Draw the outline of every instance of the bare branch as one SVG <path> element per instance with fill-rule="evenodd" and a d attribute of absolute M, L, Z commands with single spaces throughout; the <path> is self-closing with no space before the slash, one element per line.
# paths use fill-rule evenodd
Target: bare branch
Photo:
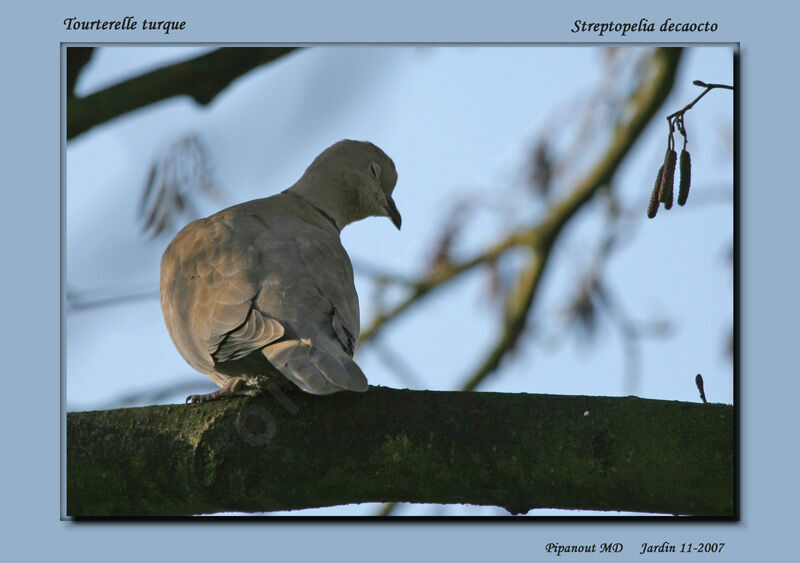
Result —
<path fill-rule="evenodd" d="M 87 96 L 69 98 L 67 102 L 67 138 L 71 139 L 95 126 L 140 108 L 174 96 L 187 95 L 193 98 L 198 104 L 207 105 L 233 81 L 254 68 L 277 59 L 295 50 L 295 47 L 270 47 L 266 48 L 222 48 L 188 61 L 167 66 L 123 82 Z"/>
<path fill-rule="evenodd" d="M 74 97 L 75 86 L 82 70 L 90 61 L 94 52 L 94 47 L 68 47 L 66 51 L 67 62 L 66 67 L 67 74 L 66 81 L 66 93 L 68 100 Z"/>
<path fill-rule="evenodd" d="M 679 110 L 667 116 L 667 120 L 671 122 L 678 118 L 682 120 L 684 114 L 689 110 L 703 97 L 710 91 L 714 89 L 719 88 L 734 90 L 733 86 L 721 84 L 708 84 L 696 79 L 693 84 L 704 88 L 704 90 L 691 102 Z"/>
<path fill-rule="evenodd" d="M 389 323 L 425 297 L 431 292 L 478 266 L 482 266 L 487 262 L 494 260 L 508 249 L 521 246 L 530 246 L 531 242 L 537 235 L 536 229 L 530 229 L 514 233 L 487 250 L 469 259 L 454 263 L 440 263 L 434 272 L 429 273 L 428 277 L 412 285 L 411 293 L 403 300 L 388 311 L 378 314 L 367 328 L 361 334 L 359 343 L 364 344 L 370 340 Z"/>

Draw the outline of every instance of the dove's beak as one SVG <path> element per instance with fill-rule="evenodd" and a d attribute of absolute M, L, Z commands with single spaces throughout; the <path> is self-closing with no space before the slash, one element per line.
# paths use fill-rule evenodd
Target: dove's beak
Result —
<path fill-rule="evenodd" d="M 402 219 L 400 214 L 392 197 L 387 195 L 386 198 L 386 204 L 384 208 L 392 222 L 396 227 L 399 231 L 401 228 Z"/>

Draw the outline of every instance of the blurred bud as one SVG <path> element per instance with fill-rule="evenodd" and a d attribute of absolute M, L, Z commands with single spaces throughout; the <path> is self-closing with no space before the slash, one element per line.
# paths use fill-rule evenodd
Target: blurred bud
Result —
<path fill-rule="evenodd" d="M 547 141 L 540 138 L 533 152 L 529 167 L 528 178 L 530 185 L 537 194 L 544 198 L 549 197 L 553 174 L 553 162 Z"/>

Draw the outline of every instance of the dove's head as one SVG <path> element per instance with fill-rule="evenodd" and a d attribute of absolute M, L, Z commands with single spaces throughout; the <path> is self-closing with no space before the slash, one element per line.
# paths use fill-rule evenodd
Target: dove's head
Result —
<path fill-rule="evenodd" d="M 397 180 L 397 171 L 391 158 L 375 145 L 369 142 L 342 140 L 325 149 L 311 164 L 301 178 L 290 190 L 308 200 L 332 218 L 340 229 L 352 222 L 372 216 L 387 216 L 397 228 L 401 228 L 401 218 L 392 196 Z"/>

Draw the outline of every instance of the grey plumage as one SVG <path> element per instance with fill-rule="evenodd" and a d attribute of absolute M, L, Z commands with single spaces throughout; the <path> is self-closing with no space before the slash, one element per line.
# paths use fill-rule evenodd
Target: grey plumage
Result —
<path fill-rule="evenodd" d="M 161 302 L 167 328 L 179 352 L 192 367 L 207 375 L 223 389 L 209 395 L 193 396 L 186 400 L 201 401 L 227 395 L 256 394 L 270 381 L 282 385 L 286 379 L 307 393 L 327 394 L 343 390 L 366 391 L 367 379 L 352 358 L 359 335 L 359 309 L 351 262 L 340 241 L 340 230 L 349 223 L 370 216 L 388 216 L 399 229 L 401 218 L 391 197 L 397 178 L 394 162 L 372 143 L 344 140 L 329 147 L 314 160 L 297 183 L 278 195 L 236 205 L 185 227 L 168 246 L 161 263 Z"/>

